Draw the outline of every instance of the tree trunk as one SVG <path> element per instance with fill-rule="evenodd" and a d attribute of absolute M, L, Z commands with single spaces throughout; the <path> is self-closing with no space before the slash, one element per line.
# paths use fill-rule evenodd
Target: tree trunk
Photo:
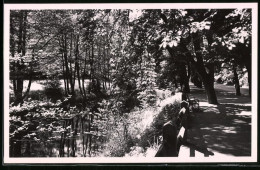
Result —
<path fill-rule="evenodd" d="M 214 87 L 214 82 L 208 81 L 209 80 L 205 80 L 203 81 L 205 88 L 206 92 L 209 105 L 210 104 L 218 104 L 218 103 Z"/>
<path fill-rule="evenodd" d="M 86 69 L 87 61 L 87 54 L 88 52 L 86 48 L 86 53 L 84 61 L 84 66 L 82 78 L 82 87 L 84 95 L 83 100 L 83 107 L 85 108 L 86 95 L 85 82 Z"/>
<path fill-rule="evenodd" d="M 208 64 L 207 68 L 204 66 L 200 66 L 199 68 L 199 65 L 203 65 L 202 61 L 199 61 L 198 59 L 199 64 L 196 68 L 198 73 L 201 78 L 204 85 L 205 90 L 207 95 L 208 103 L 211 104 L 218 104 L 218 103 L 214 87 L 214 64 Z"/>
<path fill-rule="evenodd" d="M 25 155 L 28 157 L 32 156 L 31 155 L 31 146 L 30 141 L 28 141 L 26 142 L 26 146 Z"/>
<path fill-rule="evenodd" d="M 190 80 L 191 76 L 191 67 L 189 61 L 187 64 L 187 68 L 188 76 L 187 74 L 188 82 Z"/>
<path fill-rule="evenodd" d="M 233 81 L 235 85 L 236 95 L 239 96 L 241 95 L 239 81 L 237 72 L 236 67 L 236 65 L 233 66 L 234 77 Z"/>
<path fill-rule="evenodd" d="M 71 32 L 71 39 L 70 46 L 69 61 L 68 61 L 70 66 L 69 69 L 70 67 L 69 72 L 69 77 L 71 88 L 71 95 L 73 95 L 74 97 L 75 93 L 75 87 L 74 89 L 75 85 L 75 73 L 76 75 L 75 69 L 73 72 L 72 63 L 72 51 L 73 45 L 72 47 L 73 40 L 72 42 L 73 37 Z M 74 74 L 74 78 L 73 76 Z"/>
<path fill-rule="evenodd" d="M 214 65 L 213 63 L 209 63 L 205 66 L 206 74 L 203 79 L 203 81 L 207 95 L 209 105 L 210 104 L 218 104 L 216 95 L 214 87 Z"/>
<path fill-rule="evenodd" d="M 92 42 L 91 47 L 91 55 L 89 55 L 90 63 L 90 81 L 91 83 L 89 85 L 89 93 L 93 90 L 94 78 L 94 42 Z"/>
<path fill-rule="evenodd" d="M 214 64 L 212 63 L 208 63 L 205 67 L 204 63 L 200 45 L 201 43 L 201 38 L 198 33 L 193 33 L 192 35 L 194 48 L 195 56 L 190 56 L 192 64 L 194 64 L 194 66 L 196 70 L 203 82 L 205 90 L 207 95 L 209 105 L 210 104 L 218 104 L 218 103 L 214 87 Z"/>
<path fill-rule="evenodd" d="M 78 57 L 79 53 L 78 44 L 79 39 L 79 35 L 77 35 L 76 42 L 75 57 L 75 67 L 77 74 L 78 83 L 80 91 L 81 94 L 84 99 L 83 89 L 82 91 L 81 82 L 80 75 L 79 64 Z"/>
<path fill-rule="evenodd" d="M 92 84 L 91 86 L 92 80 L 92 65 L 91 56 L 91 52 L 89 48 L 89 57 L 90 67 L 89 78 L 90 82 L 89 80 L 88 91 L 89 95 L 91 91 L 91 88 Z M 91 48 L 91 47 L 90 46 L 90 48 Z"/>
<path fill-rule="evenodd" d="M 180 63 L 180 80 L 181 84 L 182 88 L 181 86 L 183 92 L 186 93 L 190 93 L 189 80 L 187 72 L 186 65 L 184 63 Z"/>
<path fill-rule="evenodd" d="M 74 92 L 73 84 L 71 76 L 72 73 L 70 71 L 68 58 L 67 45 L 67 35 L 65 35 L 67 34 L 63 35 L 63 54 L 64 58 L 65 70 L 65 76 L 63 77 L 66 77 L 67 85 L 67 89 L 69 94 L 73 94 Z M 69 86 L 70 84 L 70 88 Z"/>
<path fill-rule="evenodd" d="M 22 153 L 21 152 L 21 147 L 22 149 L 21 145 L 22 147 L 21 137 L 17 137 L 19 138 L 16 138 L 15 144 L 12 146 L 14 147 L 13 150 L 14 148 L 13 153 L 14 151 L 13 156 L 16 157 L 21 157 Z"/>
<path fill-rule="evenodd" d="M 15 66 L 16 68 L 16 83 L 16 91 L 14 91 L 15 97 L 14 105 L 18 105 L 18 104 L 23 102 L 23 82 L 24 84 L 23 74 L 24 64 L 22 59 L 20 62 L 18 61 Z M 26 43 L 26 27 L 27 13 L 26 11 L 22 11 L 20 12 L 19 25 L 18 43 L 18 48 L 17 52 L 23 56 L 25 56 L 26 51 L 25 47 Z"/>
<path fill-rule="evenodd" d="M 33 74 L 31 70 L 29 77 L 29 81 L 28 84 L 27 89 L 24 94 L 22 98 L 23 101 L 28 95 L 30 91 L 32 80 L 32 74 Z M 31 67 L 32 67 L 32 66 L 31 65 Z"/>
<path fill-rule="evenodd" d="M 246 68 L 248 72 L 248 78 L 249 92 L 249 96 L 251 96 L 251 61 L 249 61 L 245 63 Z"/>
<path fill-rule="evenodd" d="M 15 77 L 13 81 L 15 98 L 14 105 L 17 105 L 23 102 L 23 94 L 24 74 L 24 69 L 25 67 L 23 59 L 21 58 L 21 61 L 17 61 L 14 65 L 15 75 Z M 18 38 L 18 46 L 17 53 L 21 55 L 22 58 L 26 53 L 26 29 L 27 15 L 27 11 L 20 11 L 19 14 L 19 19 Z M 21 143 L 22 136 L 19 132 L 14 138 L 14 142 L 11 149 L 13 150 L 13 154 L 11 154 L 15 157 L 21 157 L 22 155 L 21 151 L 22 147 L 22 141 Z M 27 92 L 28 93 L 30 89 L 31 82 L 31 78 L 30 78 L 28 87 Z M 12 47 L 15 48 L 15 42 L 13 42 Z M 12 54 L 14 51 L 15 50 L 11 50 Z"/>
<path fill-rule="evenodd" d="M 73 151 L 72 155 L 74 158 L 77 150 L 77 141 L 76 143 L 78 130 L 79 117 L 76 117 L 76 121 L 74 127 L 75 125 L 73 136 Z"/>
<path fill-rule="evenodd" d="M 67 80 L 65 69 L 64 58 L 62 53 L 62 66 L 63 76 L 64 82 L 65 92 L 65 96 L 69 95 L 68 94 L 68 85 L 66 80 Z"/>
<path fill-rule="evenodd" d="M 91 82 L 94 83 L 94 77 L 95 79 L 94 74 L 94 42 L 92 42 L 92 48 L 91 61 Z"/>
<path fill-rule="evenodd" d="M 16 87 L 15 98 L 14 105 L 19 105 L 17 104 L 22 103 L 23 95 L 22 97 L 23 87 L 23 78 L 20 77 L 22 76 L 17 76 L 20 78 L 17 78 L 16 83 Z"/>
<path fill-rule="evenodd" d="M 23 97 L 23 100 L 27 97 L 30 91 L 32 81 L 33 75 L 33 65 L 31 61 L 30 63 L 30 67 L 29 80 L 28 84 L 27 89 Z M 34 61 L 34 56 L 32 58 Z"/>

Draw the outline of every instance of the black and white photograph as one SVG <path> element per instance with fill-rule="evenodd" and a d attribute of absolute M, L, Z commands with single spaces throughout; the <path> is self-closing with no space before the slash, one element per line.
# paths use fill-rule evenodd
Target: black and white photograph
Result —
<path fill-rule="evenodd" d="M 257 3 L 207 3 L 195 4 L 190 3 L 146 4 L 114 4 L 4 4 L 4 163 L 26 163 L 30 164 L 45 163 L 161 163 L 257 162 L 257 151 L 257 44 L 258 18 Z"/>

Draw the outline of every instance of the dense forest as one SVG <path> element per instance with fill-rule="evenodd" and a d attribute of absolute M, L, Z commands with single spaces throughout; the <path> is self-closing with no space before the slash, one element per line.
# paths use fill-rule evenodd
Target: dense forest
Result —
<path fill-rule="evenodd" d="M 248 86 L 251 96 L 251 32 L 252 28 L 251 9 L 145 9 L 141 10 L 127 9 L 94 9 L 92 10 L 10 10 L 10 45 L 9 54 L 10 70 L 10 107 L 9 111 L 10 119 L 10 157 L 76 157 L 105 156 L 112 157 L 131 156 L 142 153 L 146 156 L 158 149 L 161 139 L 161 127 L 166 120 L 165 113 L 178 113 L 179 105 L 178 99 L 170 101 L 170 105 L 163 106 L 159 103 L 165 99 L 176 98 L 176 92 L 190 93 L 190 81 L 199 88 L 203 88 L 209 104 L 219 104 L 213 83 L 223 83 L 234 86 L 237 96 L 241 95 L 240 86 Z M 36 90 L 32 87 L 36 85 L 44 87 Z"/>

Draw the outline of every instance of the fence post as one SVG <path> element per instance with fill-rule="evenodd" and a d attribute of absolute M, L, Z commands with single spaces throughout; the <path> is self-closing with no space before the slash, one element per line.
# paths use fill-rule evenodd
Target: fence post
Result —
<path fill-rule="evenodd" d="M 186 132 L 185 127 L 183 127 L 183 121 L 185 121 L 186 114 L 188 114 L 188 103 L 185 101 L 184 100 L 181 104 L 182 108 L 176 117 L 174 117 L 174 118 L 163 125 L 163 143 L 160 147 L 158 151 L 155 156 L 156 157 L 177 157 L 178 155 L 179 149 L 182 143 L 185 132 Z M 179 129 L 183 128 L 182 129 L 182 130 Z"/>

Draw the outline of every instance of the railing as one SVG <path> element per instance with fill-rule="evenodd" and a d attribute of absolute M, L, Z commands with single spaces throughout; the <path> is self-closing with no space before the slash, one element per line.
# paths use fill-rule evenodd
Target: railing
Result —
<path fill-rule="evenodd" d="M 199 108 L 199 101 L 195 99 L 191 100 L 186 98 L 186 101 L 182 101 L 181 104 L 181 109 L 178 114 L 176 119 L 171 120 L 163 125 L 163 142 L 155 156 L 156 157 L 178 157 L 183 147 L 181 146 L 185 146 L 189 148 L 190 148 L 190 157 L 195 156 L 195 154 L 191 154 L 196 151 L 203 153 L 205 157 L 206 156 L 214 155 L 215 154 L 209 151 L 208 151 L 206 147 L 195 144 L 192 143 L 187 141 L 188 135 L 188 131 L 190 127 L 189 125 L 190 115 L 191 117 L 189 110 L 194 111 L 194 107 L 195 108 L 197 112 Z"/>
<path fill-rule="evenodd" d="M 176 157 L 178 156 L 180 147 L 185 139 L 186 139 L 187 118 L 189 115 L 189 103 L 185 101 L 184 100 L 181 104 L 181 109 L 177 115 L 177 116 L 163 125 L 163 142 L 155 156 L 156 157 Z"/>

